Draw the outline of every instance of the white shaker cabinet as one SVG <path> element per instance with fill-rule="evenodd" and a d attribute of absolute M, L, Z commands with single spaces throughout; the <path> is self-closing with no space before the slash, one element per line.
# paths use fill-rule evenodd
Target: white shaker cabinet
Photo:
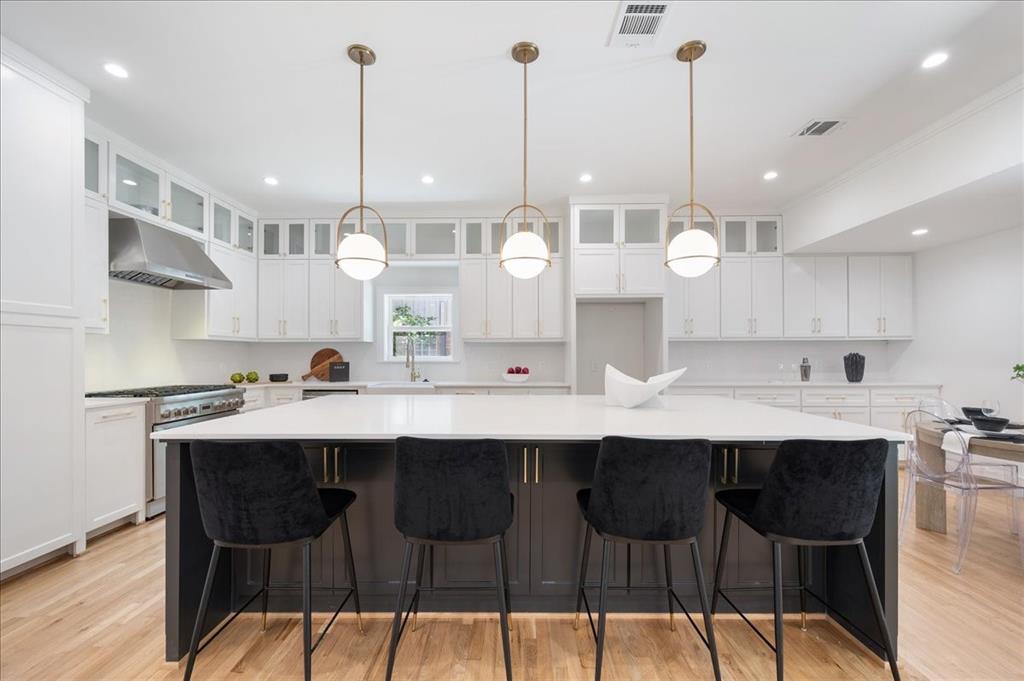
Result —
<path fill-rule="evenodd" d="M 309 270 L 309 260 L 264 259 L 259 262 L 259 339 L 271 340 L 303 339 L 309 336 L 308 318 Z"/>
<path fill-rule="evenodd" d="M 513 338 L 537 338 L 539 334 L 539 315 L 540 291 L 539 280 L 541 275 L 527 279 L 512 278 L 513 324 Z"/>
<path fill-rule="evenodd" d="M 574 254 L 573 270 L 574 274 L 574 287 L 576 295 L 614 295 L 619 293 L 621 281 L 619 269 L 619 252 L 617 248 L 595 249 L 577 249 Z"/>
<path fill-rule="evenodd" d="M 485 257 L 478 259 L 463 259 L 459 265 L 459 287 L 460 303 L 459 310 L 461 330 L 463 339 L 482 339 L 486 337 L 487 307 L 486 282 L 486 273 L 489 262 Z"/>
<path fill-rule="evenodd" d="M 898 338 L 913 336 L 913 277 L 911 255 L 885 255 L 881 256 L 849 256 L 849 336 L 854 337 Z"/>
<path fill-rule="evenodd" d="M 720 267 L 713 267 L 710 271 L 698 277 L 686 278 L 670 274 L 667 277 L 665 301 L 666 315 L 666 335 L 673 339 L 701 339 L 718 338 L 720 334 Z"/>
<path fill-rule="evenodd" d="M 666 221 L 666 210 L 663 204 L 578 204 L 572 206 L 574 293 L 579 296 L 659 296 L 664 294 L 665 284 L 664 249 L 664 232 Z"/>
<path fill-rule="evenodd" d="M 513 316 L 513 337 L 525 339 L 555 339 L 564 337 L 564 303 L 563 264 L 561 258 L 553 258 L 550 267 L 546 267 L 538 276 L 530 279 L 513 279 L 512 286 Z"/>
<path fill-rule="evenodd" d="M 847 335 L 847 265 L 845 256 L 799 256 L 784 258 L 785 336 L 798 338 L 843 337 Z"/>
<path fill-rule="evenodd" d="M 221 269 L 232 284 L 231 289 L 190 290 L 176 291 L 171 298 L 171 329 L 173 338 L 186 339 L 256 340 L 257 336 L 257 316 L 258 312 L 257 295 L 257 259 L 244 251 L 213 242 L 208 247 L 208 254 L 215 264 Z"/>
<path fill-rule="evenodd" d="M 513 338 L 513 277 L 503 269 L 499 267 L 497 259 L 488 259 L 486 269 L 486 337 L 490 339 L 502 339 Z"/>
<path fill-rule="evenodd" d="M 365 306 L 364 286 L 370 286 L 364 282 L 353 279 L 337 268 L 333 260 L 311 260 L 309 264 L 309 337 L 314 340 L 334 340 L 338 339 L 359 340 L 368 340 L 364 322 Z"/>
<path fill-rule="evenodd" d="M 720 265 L 722 281 L 721 285 L 722 299 L 721 311 L 722 336 L 734 338 L 766 338 L 781 337 L 783 332 L 783 299 L 782 258 L 759 258 L 741 257 L 737 258 L 723 258 Z"/>
<path fill-rule="evenodd" d="M 90 408 L 87 402 L 86 409 L 85 444 L 86 466 L 86 531 L 90 531 L 130 515 L 136 524 L 145 521 L 146 475 L 145 464 L 148 451 L 148 436 L 145 417 L 145 403 Z"/>
<path fill-rule="evenodd" d="M 108 333 L 109 329 L 109 257 L 108 234 L 108 209 L 106 203 L 86 197 L 85 204 L 81 267 L 81 315 L 86 332 Z"/>

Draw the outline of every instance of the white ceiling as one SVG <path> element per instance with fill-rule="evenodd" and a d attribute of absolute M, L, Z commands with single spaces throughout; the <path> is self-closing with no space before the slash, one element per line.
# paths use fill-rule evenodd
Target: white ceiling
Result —
<path fill-rule="evenodd" d="M 815 243 L 799 252 L 804 253 L 915 252 L 1002 230 L 1021 226 L 1024 222 L 1024 166 L 1018 165 L 910 206 Z M 928 234 L 913 237 L 911 231 L 922 228 L 928 229 Z"/>
<path fill-rule="evenodd" d="M 379 62 L 367 70 L 367 200 L 379 205 L 463 202 L 501 206 L 519 202 L 521 71 L 507 52 L 518 39 L 538 42 L 542 56 L 530 69 L 530 185 L 533 202 L 549 205 L 577 193 L 670 192 L 674 201 L 686 200 L 686 67 L 673 59 L 677 45 L 695 37 L 708 42 L 708 54 L 696 64 L 697 197 L 717 210 L 775 210 L 1022 71 L 1022 4 L 1017 2 L 678 2 L 673 5 L 656 47 L 619 50 L 605 47 L 618 2 L 3 2 L 0 8 L 3 33 L 93 89 L 86 115 L 261 212 L 334 212 L 355 200 L 357 185 L 357 68 L 344 56 L 347 44 L 361 41 L 375 48 Z M 816 139 L 790 137 L 807 120 L 830 115 L 852 120 L 835 135 Z M 950 52 L 949 62 L 930 72 L 918 68 L 923 57 L 940 48 Z M 132 76 L 115 80 L 101 69 L 106 60 L 123 64 Z M 273 174 L 281 180 L 278 187 L 265 187 L 261 178 Z M 760 175 L 776 168 L 779 179 L 767 184 Z M 437 178 L 431 187 L 419 183 L 424 172 Z M 577 182 L 582 171 L 594 175 L 590 185 Z"/>

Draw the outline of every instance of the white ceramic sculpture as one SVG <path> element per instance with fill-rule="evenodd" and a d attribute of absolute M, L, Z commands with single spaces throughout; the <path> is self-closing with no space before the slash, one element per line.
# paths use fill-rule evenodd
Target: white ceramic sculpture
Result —
<path fill-rule="evenodd" d="M 618 406 L 629 408 L 640 406 L 652 407 L 662 405 L 658 394 L 676 380 L 686 371 L 686 367 L 651 377 L 644 382 L 625 374 L 608 364 L 605 369 L 605 404 L 612 406 Z"/>

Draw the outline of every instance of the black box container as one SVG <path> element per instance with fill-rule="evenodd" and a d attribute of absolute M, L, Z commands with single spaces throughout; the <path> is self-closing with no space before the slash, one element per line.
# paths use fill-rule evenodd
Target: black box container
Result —
<path fill-rule="evenodd" d="M 350 369 L 349 362 L 343 362 L 331 362 L 329 368 L 329 382 L 349 382 Z"/>

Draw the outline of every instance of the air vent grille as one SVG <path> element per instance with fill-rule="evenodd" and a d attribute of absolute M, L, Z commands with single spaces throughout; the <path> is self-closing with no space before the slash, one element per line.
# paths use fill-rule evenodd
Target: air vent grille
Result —
<path fill-rule="evenodd" d="M 622 2 L 612 30 L 608 45 L 614 47 L 635 47 L 653 45 L 669 8 L 668 2 L 649 3 L 630 3 Z"/>
<path fill-rule="evenodd" d="M 835 132 L 845 125 L 845 121 L 834 119 L 817 119 L 806 122 L 800 129 L 794 133 L 794 136 L 824 136 Z"/>

